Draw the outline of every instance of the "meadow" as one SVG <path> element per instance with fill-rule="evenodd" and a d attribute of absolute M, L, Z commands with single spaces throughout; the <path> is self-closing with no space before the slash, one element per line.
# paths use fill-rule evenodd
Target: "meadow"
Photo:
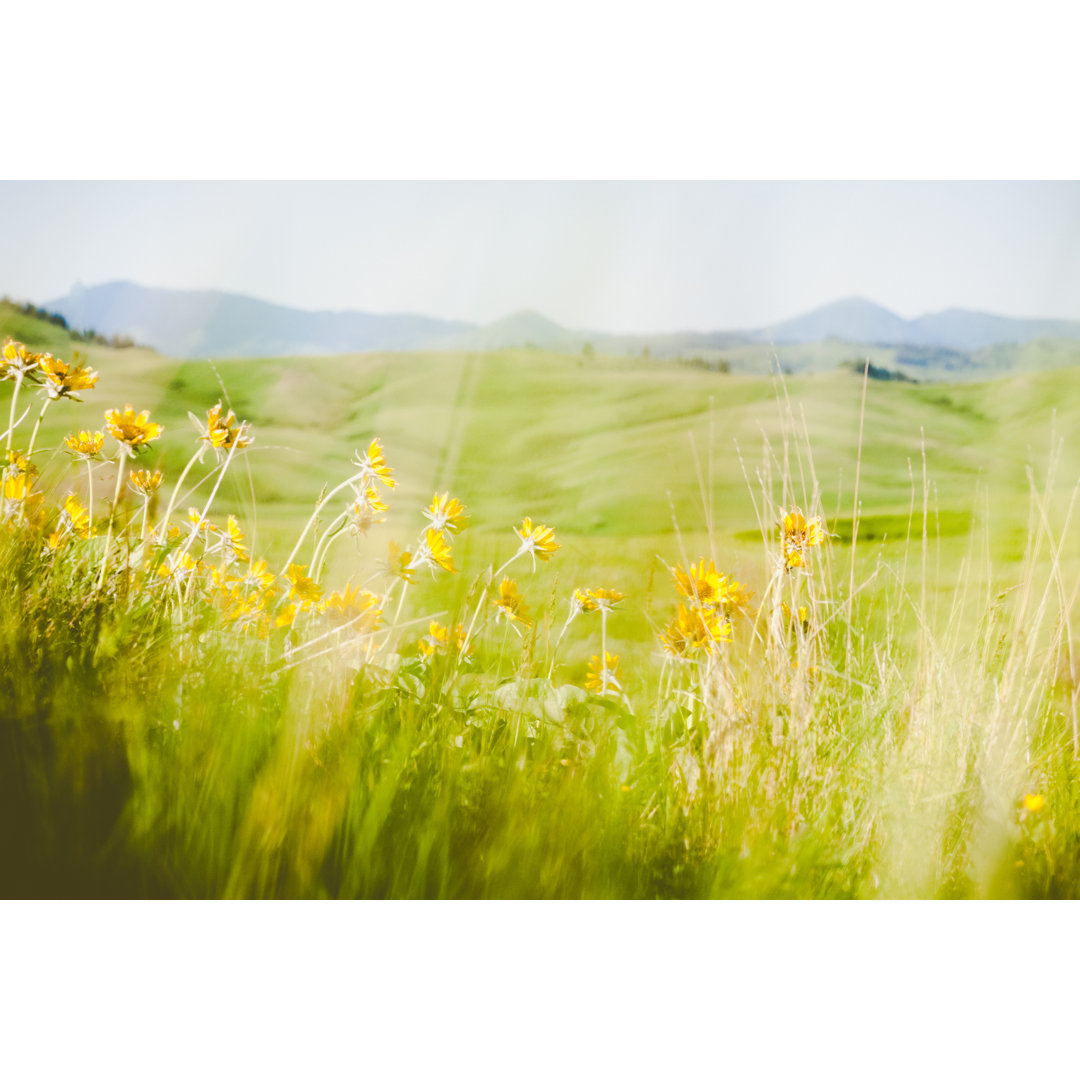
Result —
<path fill-rule="evenodd" d="M 87 346 L 85 361 L 99 376 L 77 401 L 49 400 L 34 439 L 33 506 L 9 461 L 0 634 L 0 892 L 7 896 L 358 897 L 769 897 L 1074 896 L 1078 890 L 1076 595 L 1080 561 L 1070 533 L 1079 460 L 1080 368 L 961 385 L 867 382 L 847 370 L 782 379 L 720 374 L 674 364 L 529 351 L 175 362 L 148 350 Z M 107 434 L 101 454 L 73 462 L 63 440 L 129 404 L 164 428 L 141 448 Z M 75 347 L 61 329 L 0 309 L 0 334 L 70 361 Z M 454 571 L 428 533 L 433 496 L 444 492 L 464 503 L 467 528 L 440 528 Z M 24 452 L 49 385 L 21 387 L 12 446 Z M 117 464 L 164 474 L 146 498 L 116 479 Z M 260 558 L 273 585 L 240 586 Z M 350 530 L 352 499 L 368 500 L 369 520 Z M 0 383 L 0 415 L 9 416 L 14 378 Z M 151 541 L 186 470 L 166 531 Z"/>

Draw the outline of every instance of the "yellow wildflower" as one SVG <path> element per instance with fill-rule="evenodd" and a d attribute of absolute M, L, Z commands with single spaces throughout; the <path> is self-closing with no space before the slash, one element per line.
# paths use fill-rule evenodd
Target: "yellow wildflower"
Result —
<path fill-rule="evenodd" d="M 133 470 L 128 479 L 128 484 L 134 491 L 148 499 L 159 488 L 163 480 L 162 470 Z"/>
<path fill-rule="evenodd" d="M 576 611 L 586 613 L 598 610 L 609 613 L 626 597 L 621 592 L 601 588 L 586 590 L 576 589 L 573 595 L 573 606 Z"/>
<path fill-rule="evenodd" d="M 531 518 L 525 517 L 520 528 L 514 530 L 522 541 L 518 554 L 528 552 L 533 558 L 534 570 L 537 557 L 547 562 L 561 546 L 554 542 L 554 529 L 540 525 L 533 525 Z"/>
<path fill-rule="evenodd" d="M 95 534 L 92 527 L 89 509 L 83 507 L 75 495 L 71 494 L 66 497 L 61 514 L 61 524 L 63 528 L 81 539 L 85 539 Z"/>
<path fill-rule="evenodd" d="M 720 575 L 711 559 L 707 563 L 702 558 L 696 565 L 692 563 L 687 567 L 678 566 L 673 571 L 676 589 L 684 596 L 701 606 L 713 605 L 719 602 L 722 583 L 725 579 Z"/>
<path fill-rule="evenodd" d="M 202 568 L 202 564 L 195 559 L 186 552 L 175 552 L 162 563 L 157 572 L 159 577 L 179 586 L 184 584 Z"/>
<path fill-rule="evenodd" d="M 69 364 L 49 354 L 45 354 L 39 357 L 39 365 L 45 376 L 45 386 L 49 398 L 56 399 L 67 397 L 77 401 L 81 400 L 74 392 L 93 388 L 98 380 L 98 373 L 89 367 L 80 365 L 76 362 Z"/>
<path fill-rule="evenodd" d="M 258 613 L 261 607 L 258 596 L 245 592 L 241 584 L 231 580 L 222 580 L 217 573 L 212 572 L 216 582 L 220 585 L 219 598 L 224 618 L 229 621 L 238 622 L 247 622 Z"/>
<path fill-rule="evenodd" d="M 10 468 L 4 472 L 2 487 L 0 491 L 3 502 L 3 516 L 5 520 L 18 514 L 21 508 L 36 495 L 32 490 L 33 482 L 33 474 L 29 472 L 20 472 L 12 475 Z"/>
<path fill-rule="evenodd" d="M 531 622 L 523 597 L 518 590 L 517 583 L 508 577 L 504 577 L 498 588 L 498 593 L 493 602 L 498 609 L 496 618 L 503 617 L 512 622 L 517 621 L 527 625 Z"/>
<path fill-rule="evenodd" d="M 67 535 L 63 532 L 58 530 L 50 533 L 47 539 L 42 554 L 45 557 L 50 557 L 54 555 L 66 541 Z"/>
<path fill-rule="evenodd" d="M 90 460 L 99 456 L 102 450 L 104 442 L 104 432 L 100 431 L 94 432 L 80 430 L 77 434 L 73 434 L 66 437 L 64 442 L 69 452 L 73 453 L 78 460 Z"/>
<path fill-rule="evenodd" d="M 661 645 L 669 654 L 681 656 L 705 650 L 711 652 L 718 643 L 729 641 L 731 637 L 731 625 L 712 608 L 694 609 L 679 603 L 676 614 L 660 636 Z"/>
<path fill-rule="evenodd" d="M 5 477 L 15 478 L 21 476 L 26 476 L 33 478 L 37 473 L 37 469 L 26 456 L 16 449 L 8 451 L 8 461 L 3 473 Z"/>
<path fill-rule="evenodd" d="M 195 507 L 188 508 L 188 518 L 192 525 L 192 532 L 208 532 L 219 533 L 220 529 L 207 518 Z"/>
<path fill-rule="evenodd" d="M 676 590 L 691 601 L 691 606 L 714 609 L 725 614 L 746 608 L 752 594 L 742 585 L 727 575 L 719 573 L 713 561 L 701 559 L 696 565 L 692 563 L 686 567 L 678 566 L 672 570 Z"/>
<path fill-rule="evenodd" d="M 415 572 L 412 553 L 408 548 L 402 549 L 394 542 L 390 540 L 388 559 L 386 563 L 380 564 L 382 569 L 391 576 L 399 578 L 406 582 L 412 582 Z"/>
<path fill-rule="evenodd" d="M 314 580 L 306 575 L 306 565 L 290 564 L 286 571 L 286 576 L 290 583 L 289 599 L 301 601 L 301 610 L 309 610 L 322 597 L 322 589 Z"/>
<path fill-rule="evenodd" d="M 807 549 L 822 544 L 826 536 L 825 531 L 820 519 L 813 519 L 808 522 L 800 511 L 795 510 L 785 515 L 781 526 L 783 543 L 784 565 L 787 570 L 804 567 Z"/>
<path fill-rule="evenodd" d="M 392 478 L 392 470 L 387 466 L 382 448 L 378 439 L 374 439 L 371 443 L 366 455 L 360 455 L 358 451 L 354 461 L 360 471 L 361 477 L 366 484 L 379 481 L 391 488 L 396 487 L 396 482 Z"/>
<path fill-rule="evenodd" d="M 275 581 L 275 575 L 268 569 L 268 565 L 265 559 L 262 559 L 251 565 L 241 582 L 247 588 L 252 588 L 265 592 L 271 591 Z"/>
<path fill-rule="evenodd" d="M 279 613 L 275 619 L 275 625 L 279 628 L 291 626 L 294 621 L 298 609 L 295 604 L 288 604 Z"/>
<path fill-rule="evenodd" d="M 252 445 L 253 438 L 250 434 L 250 424 L 239 422 L 231 408 L 223 418 L 222 413 L 223 403 L 220 401 L 208 411 L 205 425 L 199 422 L 193 414 L 189 414 L 200 431 L 199 439 L 218 451 L 228 452 L 234 449 L 239 450 Z"/>
<path fill-rule="evenodd" d="M 437 567 L 451 573 L 458 573 L 457 569 L 453 565 L 450 545 L 444 534 L 429 528 L 425 531 L 425 536 L 412 559 L 411 568 L 415 568 L 421 565 L 429 566 L 433 573 Z"/>
<path fill-rule="evenodd" d="M 379 598 L 369 591 L 347 586 L 343 593 L 333 592 L 321 600 L 317 610 L 321 613 L 327 615 L 333 624 L 338 625 L 353 624 L 357 633 L 366 633 L 375 629 L 382 614 Z"/>
<path fill-rule="evenodd" d="M 128 405 L 124 410 L 114 409 L 106 411 L 105 415 L 107 432 L 130 452 L 145 446 L 160 436 L 164 430 L 163 425 L 150 421 L 147 409 L 136 415 L 132 406 Z"/>
<path fill-rule="evenodd" d="M 38 382 L 41 372 L 39 364 L 40 354 L 29 352 L 24 345 L 9 338 L 6 342 L 0 355 L 0 380 L 12 379 L 18 383 L 25 379 L 31 382 Z"/>
<path fill-rule="evenodd" d="M 1045 799 L 1043 795 L 1029 793 L 1024 796 L 1023 803 L 1025 809 L 1031 813 L 1037 813 L 1045 806 Z"/>
<path fill-rule="evenodd" d="M 466 660 L 473 652 L 471 645 L 467 645 L 464 625 L 459 623 L 454 630 L 433 620 L 429 624 L 429 633 L 417 643 L 418 653 L 423 660 L 430 659 L 434 654 L 445 655 L 452 650 L 458 653 L 464 653 Z"/>
<path fill-rule="evenodd" d="M 367 486 L 357 493 L 357 499 L 347 508 L 347 515 L 348 527 L 358 536 L 365 535 L 371 525 L 384 522 L 378 515 L 387 511 L 387 505 L 379 498 L 378 489 L 373 486 Z"/>
<path fill-rule="evenodd" d="M 800 605 L 797 610 L 797 620 L 804 632 L 809 630 L 810 623 L 809 618 L 809 609 L 804 605 Z M 792 613 L 789 605 L 785 602 L 781 602 L 781 608 L 785 619 L 789 622 L 793 621 Z"/>
<path fill-rule="evenodd" d="M 571 604 L 572 614 L 587 613 L 598 610 L 597 605 L 590 595 L 591 591 L 587 590 L 576 589 L 573 594 Z"/>
<path fill-rule="evenodd" d="M 589 668 L 589 673 L 585 681 L 585 688 L 600 694 L 605 694 L 609 692 L 619 693 L 622 689 L 617 677 L 620 656 L 605 652 L 602 664 L 599 656 L 593 656 L 590 661 Z"/>
<path fill-rule="evenodd" d="M 450 498 L 448 491 L 442 495 L 435 494 L 430 507 L 422 513 L 431 520 L 431 528 L 437 531 L 448 530 L 455 534 L 460 532 L 467 527 L 467 518 L 464 505 L 456 498 Z"/>

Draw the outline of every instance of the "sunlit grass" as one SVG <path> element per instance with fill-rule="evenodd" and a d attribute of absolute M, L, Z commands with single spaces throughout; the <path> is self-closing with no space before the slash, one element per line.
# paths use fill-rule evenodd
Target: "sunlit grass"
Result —
<path fill-rule="evenodd" d="M 15 380 L 13 450 L 36 443 L 32 462 L 8 461 L 0 589 L 0 874 L 5 895 L 311 896 L 893 896 L 1074 895 L 1077 891 L 1075 560 L 1070 547 L 1075 451 L 1051 437 L 1049 458 L 1021 444 L 1041 426 L 1025 417 L 1054 400 L 1067 417 L 1080 399 L 1028 379 L 1013 388 L 872 387 L 847 374 L 789 383 L 513 354 L 180 364 L 159 357 L 90 349 L 100 383 L 42 410 L 45 371 Z"/>

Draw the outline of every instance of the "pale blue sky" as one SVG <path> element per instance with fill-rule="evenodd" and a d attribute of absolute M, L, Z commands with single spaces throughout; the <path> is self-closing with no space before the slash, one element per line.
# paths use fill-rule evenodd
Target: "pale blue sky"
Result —
<path fill-rule="evenodd" d="M 529 306 L 568 326 L 617 331 L 744 328 L 765 324 L 844 296 L 863 295 L 909 317 L 955 305 L 1010 315 L 1080 318 L 1080 183 L 1053 183 L 361 182 L 280 182 L 220 183 L 0 182 L 0 292 L 41 303 L 65 294 L 77 280 L 87 285 L 120 279 L 173 288 L 220 288 L 304 308 L 352 308 L 376 312 L 409 311 L 483 322 Z"/>

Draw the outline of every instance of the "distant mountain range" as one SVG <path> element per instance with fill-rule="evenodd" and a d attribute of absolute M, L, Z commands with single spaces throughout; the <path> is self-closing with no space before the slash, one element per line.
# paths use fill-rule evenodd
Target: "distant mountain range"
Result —
<path fill-rule="evenodd" d="M 908 349 L 913 356 L 932 357 L 942 349 L 957 362 L 970 352 L 997 346 L 1021 346 L 1042 338 L 1080 341 L 1080 321 L 1013 318 L 955 308 L 908 320 L 871 301 L 858 298 L 841 300 L 771 326 L 752 330 L 645 334 L 615 334 L 564 328 L 536 311 L 521 311 L 486 325 L 408 314 L 374 314 L 357 311 L 306 311 L 220 291 L 186 291 L 149 288 L 125 281 L 87 287 L 76 286 L 68 295 L 41 305 L 64 316 L 71 328 L 129 336 L 168 355 L 182 358 L 309 355 L 376 350 L 452 349 L 478 351 L 520 346 L 578 352 L 587 344 L 608 353 L 675 357 L 755 346 L 781 346 L 836 342 Z"/>

